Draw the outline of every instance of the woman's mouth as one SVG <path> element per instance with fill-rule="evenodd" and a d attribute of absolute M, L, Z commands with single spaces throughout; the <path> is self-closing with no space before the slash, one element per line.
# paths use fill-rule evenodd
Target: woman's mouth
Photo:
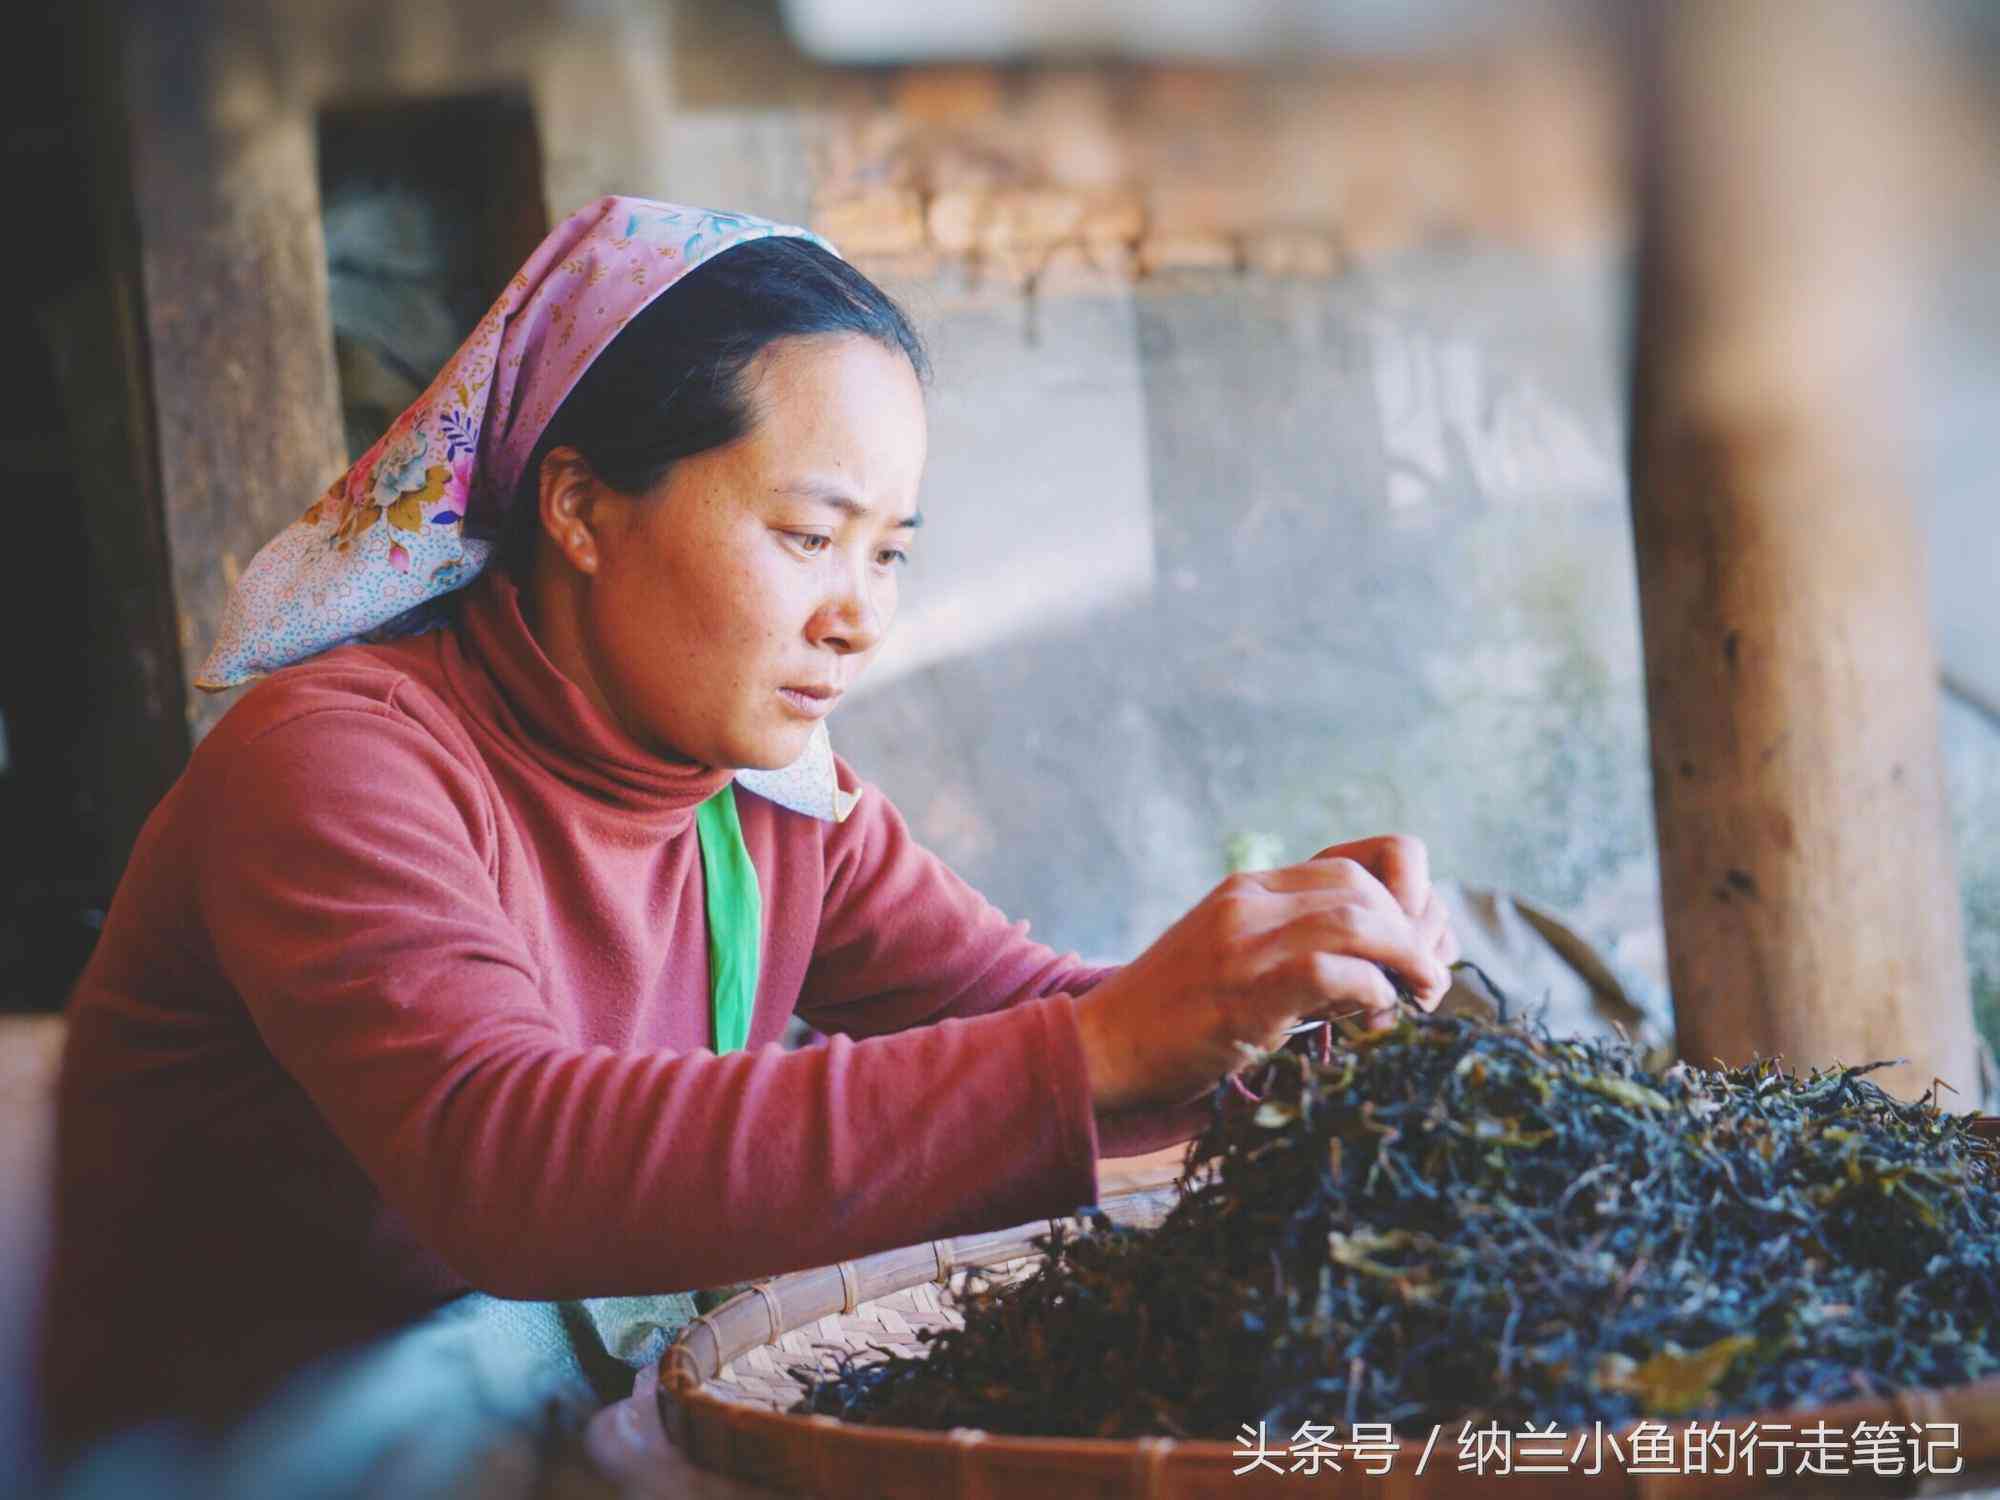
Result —
<path fill-rule="evenodd" d="M 841 695 L 841 690 L 830 686 L 789 686 L 778 689 L 778 695 L 792 711 L 806 718 L 819 719 L 828 714 Z"/>

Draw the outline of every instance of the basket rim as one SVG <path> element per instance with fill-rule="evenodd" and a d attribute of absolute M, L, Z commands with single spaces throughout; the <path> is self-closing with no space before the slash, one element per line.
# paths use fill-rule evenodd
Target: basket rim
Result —
<path fill-rule="evenodd" d="M 697 1388 L 716 1378 L 721 1367 L 742 1354 L 833 1313 L 851 1313 L 858 1304 L 928 1283 L 947 1285 L 957 1271 L 995 1265 L 1036 1253 L 1035 1239 L 1058 1232 L 1075 1233 L 1088 1227 L 1081 1216 L 1038 1220 L 996 1231 L 932 1241 L 758 1281 L 734 1297 L 694 1319 L 680 1331 L 658 1364 L 660 1387 Z M 1169 1206 L 1178 1196 L 1178 1187 L 1172 1183 L 1107 1194 L 1096 1207 L 1114 1217 Z M 748 1319 L 744 1313 L 755 1306 L 762 1316 Z M 760 1323 L 765 1331 L 759 1336 L 750 1332 Z"/>

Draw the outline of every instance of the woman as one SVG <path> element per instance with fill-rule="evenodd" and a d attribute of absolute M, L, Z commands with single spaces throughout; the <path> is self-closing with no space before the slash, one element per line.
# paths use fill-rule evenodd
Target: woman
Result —
<path fill-rule="evenodd" d="M 47 1340 L 49 1416 L 60 1446 L 164 1412 L 219 1427 L 301 1364 L 479 1292 L 536 1305 L 734 1282 L 921 1240 L 1068 1212 L 1094 1198 L 1094 1161 L 1186 1138 L 1217 1080 L 1305 1014 L 1393 1012 L 1399 985 L 1435 1005 L 1456 948 L 1414 840 L 1375 839 L 1218 887 L 1129 967 L 1097 970 L 1035 944 L 911 839 L 896 809 L 828 750 L 824 719 L 868 664 L 894 618 L 898 571 L 915 541 L 926 438 L 921 344 L 890 299 L 804 231 L 633 199 L 604 199 L 556 229 L 420 401 L 244 573 L 203 685 L 269 674 L 209 735 L 143 832 L 72 1010 L 61 1092 L 60 1231 Z M 795 1012 L 832 1039 L 794 1052 L 774 1046 Z"/>

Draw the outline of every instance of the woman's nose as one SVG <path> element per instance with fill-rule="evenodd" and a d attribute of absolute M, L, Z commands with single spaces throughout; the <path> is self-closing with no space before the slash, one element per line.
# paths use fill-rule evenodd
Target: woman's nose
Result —
<path fill-rule="evenodd" d="M 868 580 L 849 576 L 836 596 L 824 602 L 814 618 L 813 633 L 815 643 L 845 654 L 855 654 L 869 651 L 879 644 L 888 622 L 888 612 L 874 595 Z"/>

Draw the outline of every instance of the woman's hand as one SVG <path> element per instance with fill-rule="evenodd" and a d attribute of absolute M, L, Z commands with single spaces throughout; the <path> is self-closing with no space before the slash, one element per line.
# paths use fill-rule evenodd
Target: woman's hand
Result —
<path fill-rule="evenodd" d="M 1405 835 L 1387 835 L 1331 846 L 1318 852 L 1312 859 L 1348 858 L 1360 864 L 1385 885 L 1405 913 L 1418 922 L 1419 931 L 1429 942 L 1431 952 L 1447 967 L 1457 962 L 1462 953 L 1446 909 L 1433 890 L 1430 880 L 1427 848 L 1421 840 Z"/>
<path fill-rule="evenodd" d="M 1458 954 L 1447 916 L 1430 889 L 1426 851 L 1414 838 L 1389 837 L 1335 846 L 1298 865 L 1226 878 L 1132 963 L 1075 1002 L 1095 1108 L 1101 1113 L 1186 1102 L 1243 1064 L 1240 1045 L 1269 1050 L 1299 1018 L 1320 1014 L 1358 1014 L 1370 1025 L 1384 1023 L 1396 1013 L 1398 980 L 1429 1010 L 1450 988 L 1449 964 Z"/>

